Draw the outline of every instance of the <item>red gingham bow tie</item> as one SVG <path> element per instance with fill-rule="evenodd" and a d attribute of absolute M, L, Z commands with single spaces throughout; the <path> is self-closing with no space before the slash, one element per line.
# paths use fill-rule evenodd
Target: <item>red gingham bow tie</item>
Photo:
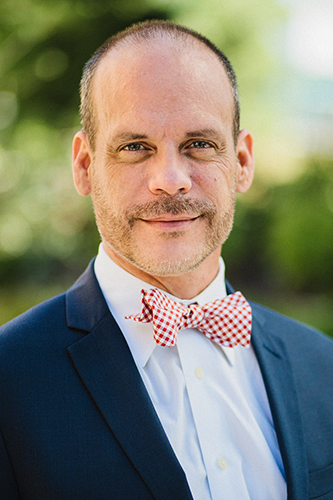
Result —
<path fill-rule="evenodd" d="M 245 347 L 249 347 L 250 342 L 252 318 L 251 308 L 249 304 L 240 292 L 228 295 L 223 299 L 219 299 L 201 306 L 193 304 L 187 306 L 169 299 L 164 293 L 157 289 L 141 290 L 142 296 L 142 313 L 126 316 L 126 318 L 145 323 L 152 322 L 154 331 L 154 339 L 157 344 L 163 346 L 172 346 L 176 344 L 178 331 L 187 328 L 197 328 L 211 340 L 223 346 L 230 347 L 240 344 Z"/>

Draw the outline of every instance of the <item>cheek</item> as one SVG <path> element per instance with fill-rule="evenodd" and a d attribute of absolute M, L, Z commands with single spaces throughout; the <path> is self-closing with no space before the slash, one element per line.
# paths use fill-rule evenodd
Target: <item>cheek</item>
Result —
<path fill-rule="evenodd" d="M 118 165 L 116 166 L 109 162 L 104 161 L 97 164 L 96 161 L 93 173 L 93 181 L 96 187 L 107 197 L 111 197 L 116 199 L 121 198 L 124 194 L 126 192 L 134 191 L 133 182 L 133 176 L 126 172 L 126 169 Z"/>
<path fill-rule="evenodd" d="M 110 200 L 109 203 L 113 206 L 115 211 L 118 212 L 119 216 L 123 216 L 124 212 L 128 209 L 136 205 L 144 203 L 148 201 L 148 191 L 145 187 L 145 183 L 139 171 L 132 168 L 128 169 L 127 167 L 117 166 L 117 172 L 112 172 L 112 175 L 108 176 L 107 183 L 107 192 Z"/>
<path fill-rule="evenodd" d="M 193 169 L 193 174 L 197 181 L 204 185 L 228 184 L 230 183 L 230 179 L 234 178 L 235 173 L 237 166 L 237 159 L 231 154 L 226 154 L 224 155 L 216 155 L 215 159 L 209 162 L 195 165 Z"/>
<path fill-rule="evenodd" d="M 211 168 L 205 172 L 204 170 L 197 172 L 194 179 L 195 183 L 200 189 L 203 196 L 207 198 L 216 203 L 216 200 L 222 199 L 226 197 L 233 187 L 233 178 L 230 174 L 230 169 Z"/>
<path fill-rule="evenodd" d="M 218 170 L 207 165 L 203 165 L 196 168 L 192 171 L 191 175 L 194 185 L 198 186 L 207 193 L 211 187 L 216 186 L 220 177 L 220 174 Z"/>

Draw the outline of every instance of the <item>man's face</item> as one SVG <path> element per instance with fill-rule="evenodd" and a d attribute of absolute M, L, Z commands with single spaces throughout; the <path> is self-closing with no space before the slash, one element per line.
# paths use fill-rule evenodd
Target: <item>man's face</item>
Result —
<path fill-rule="evenodd" d="M 193 270 L 213 253 L 218 254 L 232 227 L 236 192 L 239 184 L 238 160 L 233 138 L 233 101 L 229 82 L 222 66 L 214 54 L 201 47 L 181 51 L 174 49 L 174 41 L 163 41 L 153 48 L 145 45 L 138 48 L 129 47 L 114 50 L 102 60 L 95 76 L 93 97 L 96 113 L 96 144 L 88 174 L 98 228 L 107 247 L 119 259 L 153 276 L 175 276 Z"/>

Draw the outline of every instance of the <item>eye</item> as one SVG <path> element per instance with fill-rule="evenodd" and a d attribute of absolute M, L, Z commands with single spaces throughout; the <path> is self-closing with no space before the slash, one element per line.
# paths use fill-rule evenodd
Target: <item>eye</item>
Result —
<path fill-rule="evenodd" d="M 132 164 L 139 163 L 149 158 L 153 153 L 152 147 L 148 144 L 140 142 L 131 142 L 120 146 L 117 152 L 117 158 L 121 161 L 125 163 Z"/>
<path fill-rule="evenodd" d="M 145 150 L 146 148 L 140 143 L 131 143 L 127 145 L 126 145 L 123 149 L 127 151 L 134 151 Z"/>
<path fill-rule="evenodd" d="M 205 141 L 197 140 L 195 141 L 194 141 L 186 147 L 188 148 L 186 149 L 193 148 L 198 149 L 202 149 L 211 148 L 212 146 L 211 144 Z"/>
<path fill-rule="evenodd" d="M 201 161 L 209 161 L 213 159 L 217 154 L 218 148 L 215 142 L 213 142 L 201 139 L 193 139 L 185 143 L 183 151 L 188 157 L 194 160 Z"/>

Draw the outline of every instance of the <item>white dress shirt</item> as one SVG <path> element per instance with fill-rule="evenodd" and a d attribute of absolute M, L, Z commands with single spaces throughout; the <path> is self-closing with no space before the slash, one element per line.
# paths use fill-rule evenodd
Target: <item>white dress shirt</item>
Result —
<path fill-rule="evenodd" d="M 154 343 L 151 323 L 142 323 L 124 318 L 128 315 L 141 312 L 141 289 L 150 289 L 154 287 L 129 274 L 110 259 L 101 244 L 95 263 L 96 276 L 111 312 L 123 333 L 158 416 L 180 464 L 185 472 L 194 500 L 286 500 L 287 494 L 284 470 L 271 413 L 261 373 L 253 349 L 240 346 L 228 348 L 217 345 L 196 329 L 187 329 L 179 332 L 176 347 L 161 347 Z M 226 296 L 223 259 L 220 259 L 220 269 L 218 275 L 204 291 L 191 300 L 182 300 L 167 294 L 173 300 L 187 304 L 195 302 L 203 304 Z"/>

